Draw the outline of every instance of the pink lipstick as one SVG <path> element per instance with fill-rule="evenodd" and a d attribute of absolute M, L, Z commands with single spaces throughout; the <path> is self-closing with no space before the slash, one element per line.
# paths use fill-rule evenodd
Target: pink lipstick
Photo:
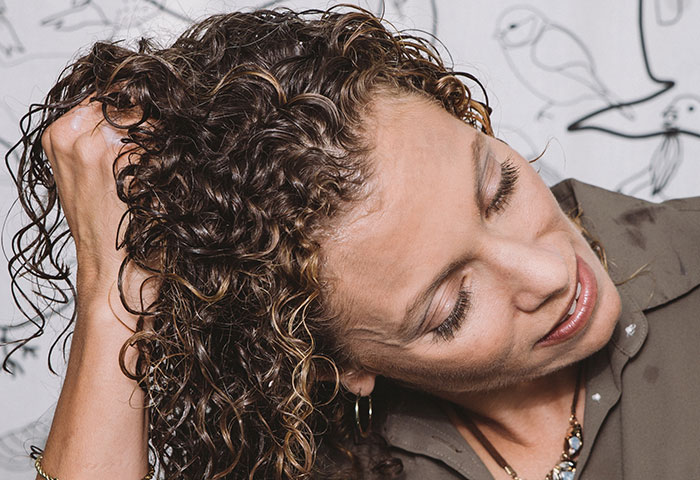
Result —
<path fill-rule="evenodd" d="M 566 312 L 564 312 L 558 323 L 543 337 L 536 343 L 539 345 L 551 345 L 563 342 L 573 337 L 586 326 L 591 316 L 596 304 L 597 296 L 597 284 L 595 276 L 591 268 L 580 256 L 576 255 L 577 263 L 577 286 Z"/>

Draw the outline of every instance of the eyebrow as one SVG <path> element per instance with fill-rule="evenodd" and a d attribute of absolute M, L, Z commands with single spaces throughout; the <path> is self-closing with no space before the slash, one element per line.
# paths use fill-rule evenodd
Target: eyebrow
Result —
<path fill-rule="evenodd" d="M 411 340 L 417 337 L 424 328 L 424 325 L 427 319 L 427 308 L 422 316 L 418 317 L 418 312 L 421 307 L 426 304 L 437 288 L 449 277 L 465 265 L 469 257 L 465 255 L 451 262 L 440 271 L 426 288 L 421 291 L 407 309 L 398 332 L 401 339 Z M 480 206 L 479 192 L 481 191 L 483 183 L 483 162 L 480 161 L 484 148 L 484 141 L 481 134 L 477 133 L 471 144 L 470 150 L 472 155 L 473 168 L 475 173 L 474 178 L 474 195 L 476 204 Z"/>

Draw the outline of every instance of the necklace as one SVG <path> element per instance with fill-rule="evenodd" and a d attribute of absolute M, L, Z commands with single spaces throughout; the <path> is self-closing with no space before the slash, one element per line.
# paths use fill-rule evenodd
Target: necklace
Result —
<path fill-rule="evenodd" d="M 569 419 L 569 428 L 564 440 L 564 445 L 562 453 L 558 462 L 545 477 L 545 480 L 573 480 L 576 470 L 577 459 L 583 445 L 582 431 L 582 427 L 576 416 L 576 407 L 578 400 L 581 381 L 584 369 L 580 368 L 576 384 L 574 396 L 571 407 L 571 413 Z M 468 414 L 464 420 L 466 426 L 497 464 L 514 480 L 523 480 L 499 453 L 493 445 L 478 428 L 473 422 Z"/>

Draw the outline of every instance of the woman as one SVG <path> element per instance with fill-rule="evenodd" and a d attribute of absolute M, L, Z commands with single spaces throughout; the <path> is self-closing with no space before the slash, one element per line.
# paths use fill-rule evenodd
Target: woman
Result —
<path fill-rule="evenodd" d="M 660 478 L 658 473 L 698 474 L 692 456 L 698 413 L 686 401 L 700 389 L 691 379 L 699 367 L 687 359 L 699 350 L 693 313 L 700 307 L 698 249 L 698 201 L 654 206 L 570 181 L 557 187 L 560 206 L 526 160 L 492 136 L 488 107 L 474 99 L 459 77 L 474 78 L 448 70 L 425 41 L 392 33 L 367 11 L 323 12 L 262 11 L 214 16 L 192 27 L 169 48 L 159 50 L 142 41 L 137 52 L 103 43 L 72 65 L 50 93 L 41 123 L 24 136 L 25 153 L 17 175 L 20 195 L 38 233 L 35 243 L 20 231 L 16 276 L 28 273 L 70 282 L 67 270 L 58 260 L 57 231 L 50 214 L 61 206 L 77 250 L 76 318 L 68 369 L 45 452 L 37 463 L 38 478 L 150 478 L 147 449 L 166 478 L 562 478 Z M 649 306 L 648 319 L 665 320 L 644 343 L 651 324 L 641 310 Z M 663 387 L 682 387 L 681 395 L 667 395 Z M 666 235 L 685 227 L 689 236 Z"/>

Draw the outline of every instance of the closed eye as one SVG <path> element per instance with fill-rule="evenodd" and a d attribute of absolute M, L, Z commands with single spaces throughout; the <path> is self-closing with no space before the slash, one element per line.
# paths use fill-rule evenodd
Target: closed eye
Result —
<path fill-rule="evenodd" d="M 500 212 L 508 205 L 508 201 L 514 190 L 519 176 L 519 168 L 513 163 L 512 158 L 508 157 L 501 165 L 501 176 L 498 189 L 489 203 L 484 212 L 484 216 L 487 218 L 492 214 Z"/>
<path fill-rule="evenodd" d="M 447 341 L 453 339 L 456 331 L 461 327 L 471 303 L 470 292 L 464 288 L 462 288 L 457 295 L 457 300 L 452 310 L 446 319 L 432 331 L 435 340 L 440 340 Z"/>

